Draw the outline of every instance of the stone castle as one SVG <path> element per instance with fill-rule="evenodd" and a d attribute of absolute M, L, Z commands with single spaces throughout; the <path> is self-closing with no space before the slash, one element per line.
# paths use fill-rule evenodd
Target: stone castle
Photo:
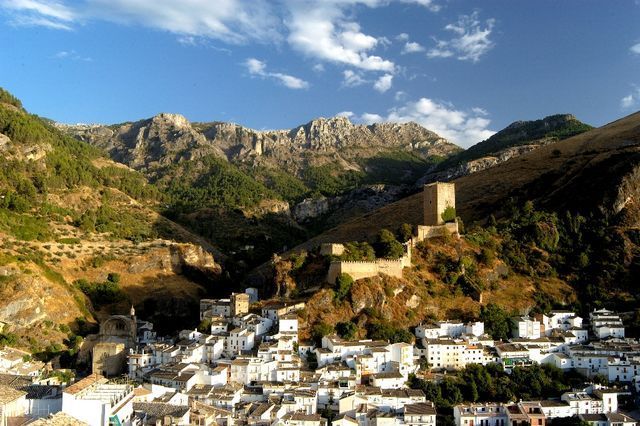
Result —
<path fill-rule="evenodd" d="M 335 261 L 331 262 L 327 276 L 327 282 L 334 284 L 339 276 L 343 273 L 350 275 L 354 280 L 385 274 L 391 276 L 402 278 L 404 268 L 411 266 L 412 248 L 418 243 L 429 238 L 451 235 L 459 236 L 458 222 L 455 218 L 455 184 L 436 182 L 424 186 L 423 195 L 423 218 L 424 224 L 417 226 L 417 234 L 412 237 L 410 241 L 404 244 L 405 254 L 399 259 L 392 260 L 388 259 L 377 259 L 373 261 Z M 335 243 L 321 244 L 320 254 L 340 256 L 344 251 L 344 245 Z M 445 212 L 452 213 L 452 217 L 446 217 Z"/>

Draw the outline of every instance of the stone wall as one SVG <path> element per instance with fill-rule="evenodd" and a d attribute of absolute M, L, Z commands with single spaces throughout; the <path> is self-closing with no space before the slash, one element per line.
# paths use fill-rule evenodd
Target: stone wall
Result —
<path fill-rule="evenodd" d="M 320 254 L 325 256 L 328 255 L 341 256 L 344 252 L 344 246 L 343 244 L 335 243 L 322 243 L 320 249 Z"/>
<path fill-rule="evenodd" d="M 115 342 L 100 342 L 95 345 L 93 349 L 92 372 L 106 376 L 111 377 L 119 375 L 125 371 L 126 363 L 126 350 L 124 342 Z"/>
<path fill-rule="evenodd" d="M 397 260 L 379 259 L 375 261 L 335 261 L 330 264 L 329 270 L 327 276 L 327 282 L 334 284 L 339 276 L 343 273 L 350 275 L 355 280 L 377 276 L 381 274 L 402 278 L 404 267 L 411 266 L 410 247 L 408 254 Z"/>
<path fill-rule="evenodd" d="M 422 225 L 418 225 L 417 230 L 417 234 L 412 240 L 414 245 L 415 244 L 422 241 L 426 239 L 437 237 L 441 237 L 448 234 L 457 237 L 459 237 L 458 222 L 452 222 L 441 225 L 432 226 Z"/>

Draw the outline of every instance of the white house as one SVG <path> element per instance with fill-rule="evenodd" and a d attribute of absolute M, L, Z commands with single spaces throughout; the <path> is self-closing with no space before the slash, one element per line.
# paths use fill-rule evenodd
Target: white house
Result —
<path fill-rule="evenodd" d="M 526 316 L 522 316 L 524 317 L 519 317 L 514 320 L 513 334 L 515 338 L 535 339 L 540 338 L 541 334 L 541 323 L 533 318 Z"/>
<path fill-rule="evenodd" d="M 508 416 L 505 406 L 499 403 L 486 403 L 484 404 L 462 404 L 454 407 L 454 418 L 456 426 L 474 426 L 478 425 L 487 426 L 502 426 L 509 425 Z"/>
<path fill-rule="evenodd" d="M 109 383 L 107 379 L 97 374 L 93 374 L 68 387 L 63 391 L 62 402 L 62 411 L 71 416 L 87 423 L 91 426 L 106 426 L 117 421 L 125 425 L 131 420 L 133 413 L 132 405 L 134 394 L 132 385 Z"/>

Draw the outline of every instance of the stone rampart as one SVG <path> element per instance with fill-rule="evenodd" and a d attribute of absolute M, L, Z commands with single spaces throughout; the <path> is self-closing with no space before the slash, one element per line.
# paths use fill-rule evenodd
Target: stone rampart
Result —
<path fill-rule="evenodd" d="M 402 274 L 403 268 L 411 265 L 411 261 L 410 256 L 406 255 L 401 258 L 396 260 L 384 259 L 378 259 L 374 261 L 335 261 L 330 264 L 329 270 L 327 276 L 327 282 L 334 284 L 339 276 L 343 273 L 350 275 L 355 280 L 377 276 L 381 274 L 402 278 Z"/>
<path fill-rule="evenodd" d="M 457 221 L 455 222 L 451 222 L 440 225 L 431 226 L 423 225 L 418 225 L 417 230 L 417 235 L 413 239 L 414 243 L 417 243 L 429 238 L 440 237 L 447 235 L 452 235 L 459 238 L 459 230 Z"/>

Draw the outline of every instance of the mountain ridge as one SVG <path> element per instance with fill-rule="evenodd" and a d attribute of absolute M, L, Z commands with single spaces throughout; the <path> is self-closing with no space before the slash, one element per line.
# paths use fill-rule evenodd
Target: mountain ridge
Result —
<path fill-rule="evenodd" d="M 450 180 L 489 168 L 531 151 L 592 129 L 593 127 L 580 121 L 573 114 L 556 114 L 535 120 L 517 120 L 487 139 L 478 143 L 463 151 L 453 155 L 432 167 L 430 171 L 418 180 L 418 185 L 440 180 Z"/>

